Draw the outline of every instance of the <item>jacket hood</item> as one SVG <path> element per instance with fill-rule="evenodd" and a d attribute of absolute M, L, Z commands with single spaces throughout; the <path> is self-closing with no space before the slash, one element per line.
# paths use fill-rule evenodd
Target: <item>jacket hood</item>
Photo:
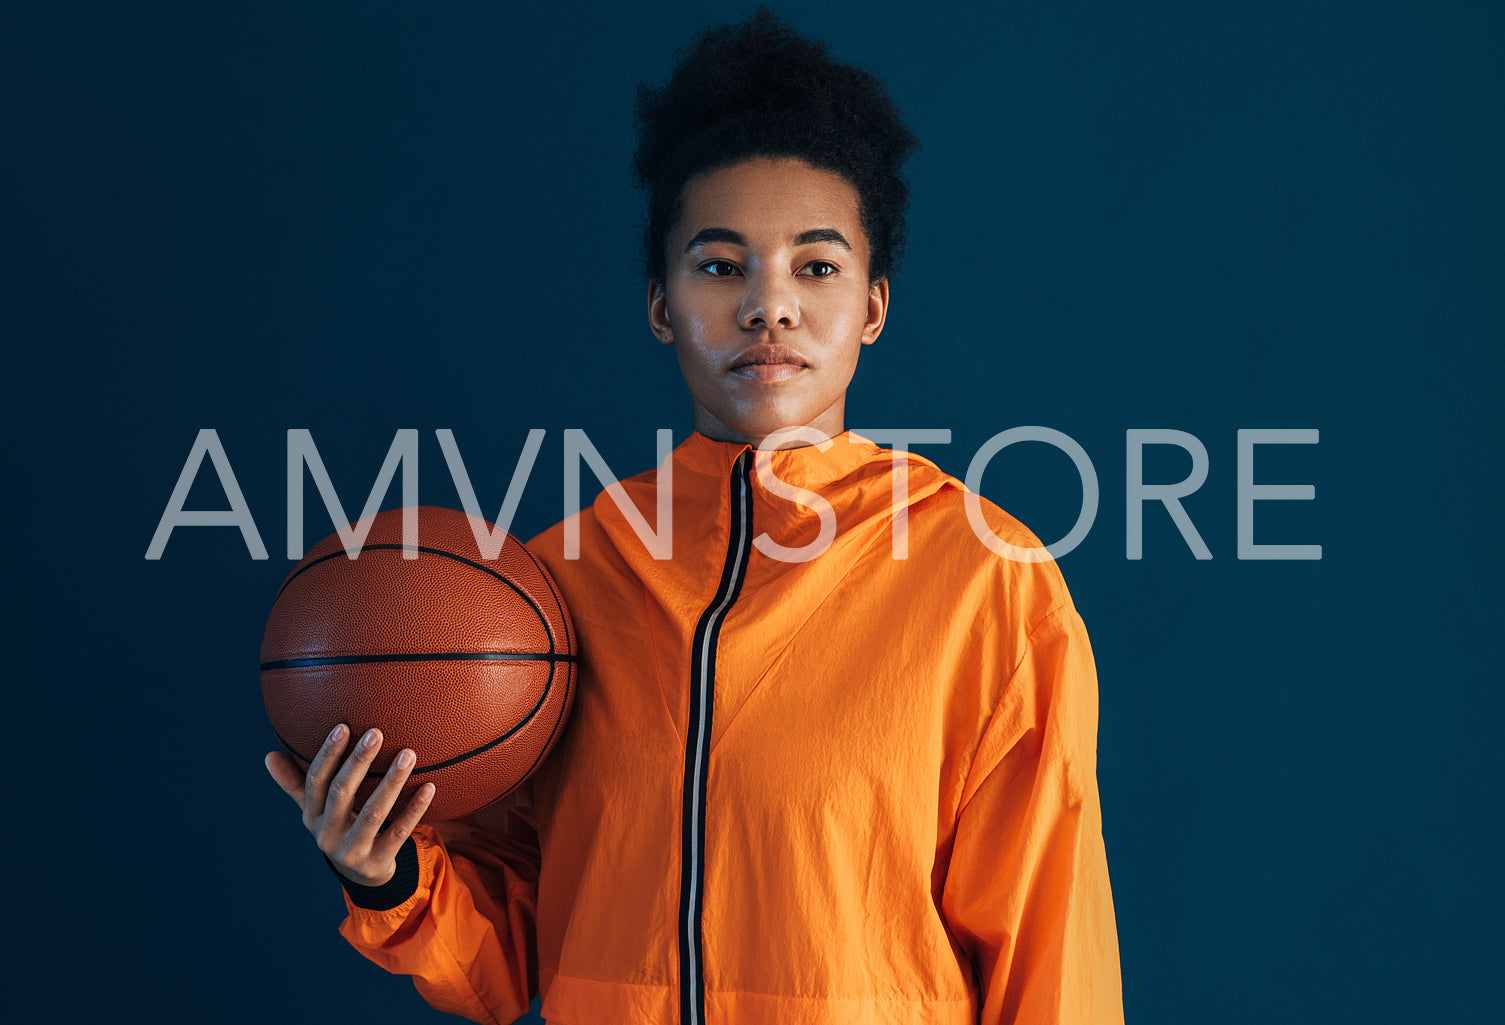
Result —
<path fill-rule="evenodd" d="M 821 505 L 828 507 L 835 520 L 835 532 L 826 548 L 810 562 L 851 556 L 853 544 L 868 545 L 879 535 L 891 536 L 890 525 L 899 509 L 907 513 L 944 490 L 965 491 L 963 484 L 924 457 L 882 447 L 853 429 L 835 435 L 826 446 L 811 445 L 760 452 L 751 444 L 716 440 L 696 431 L 681 442 L 658 468 L 620 481 L 621 489 L 645 524 L 657 530 L 658 484 L 667 470 L 673 512 L 674 562 L 680 562 L 680 551 L 724 555 L 725 544 L 709 544 L 712 536 L 726 537 L 735 500 L 735 471 L 742 454 L 749 453 L 754 533 L 790 550 L 817 545 L 822 529 Z M 654 559 L 640 532 L 643 524 L 632 522 L 608 487 L 595 500 L 590 513 L 624 559 L 632 564 Z M 686 566 L 692 574 L 708 574 L 711 588 L 720 574 L 718 566 Z M 901 477 L 902 495 L 896 495 L 895 477 Z"/>

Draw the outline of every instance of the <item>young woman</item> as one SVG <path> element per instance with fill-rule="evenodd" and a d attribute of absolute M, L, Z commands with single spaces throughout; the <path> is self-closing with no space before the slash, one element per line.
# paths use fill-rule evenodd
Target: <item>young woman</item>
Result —
<path fill-rule="evenodd" d="M 682 56 L 666 86 L 640 93 L 637 174 L 648 190 L 648 318 L 655 335 L 674 349 L 694 403 L 695 432 L 661 465 L 527 543 L 560 584 L 577 626 L 582 673 L 570 727 L 549 759 L 510 799 L 462 821 L 416 826 L 432 791 L 422 792 L 378 834 L 409 771 L 399 762 L 357 817 L 349 798 L 382 743 L 376 729 L 353 748 L 340 727 L 303 776 L 280 754 L 267 761 L 344 883 L 349 911 L 341 933 L 370 960 L 413 979 L 433 1006 L 480 1021 L 512 1022 L 540 992 L 545 1017 L 562 1023 L 1013 1023 L 1091 1025 L 1122 1021 L 1117 943 L 1095 775 L 1097 684 L 1088 638 L 1055 563 L 1005 560 L 980 543 L 967 516 L 965 487 L 925 459 L 883 448 L 844 427 L 844 397 L 861 350 L 881 335 L 907 198 L 899 167 L 915 144 L 876 78 L 839 63 L 762 11 L 746 23 L 706 32 Z M 673 557 L 655 559 L 633 521 L 655 522 L 657 483 L 667 474 L 673 494 Z M 998 507 L 980 503 L 990 530 L 1014 546 L 1038 549 L 1038 539 Z"/>

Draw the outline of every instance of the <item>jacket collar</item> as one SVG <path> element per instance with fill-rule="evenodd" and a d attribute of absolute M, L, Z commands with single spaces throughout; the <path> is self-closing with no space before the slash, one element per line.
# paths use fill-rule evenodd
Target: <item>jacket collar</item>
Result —
<path fill-rule="evenodd" d="M 767 460 L 769 468 L 779 480 L 798 486 L 819 486 L 847 477 L 879 454 L 888 455 L 888 451 L 853 430 L 846 430 L 834 436 L 824 451 L 814 445 L 780 449 L 755 455 L 757 459 Z M 672 453 L 677 472 L 681 467 L 691 472 L 724 480 L 729 477 L 737 459 L 742 453 L 756 447 L 747 443 L 716 440 L 694 430 Z"/>

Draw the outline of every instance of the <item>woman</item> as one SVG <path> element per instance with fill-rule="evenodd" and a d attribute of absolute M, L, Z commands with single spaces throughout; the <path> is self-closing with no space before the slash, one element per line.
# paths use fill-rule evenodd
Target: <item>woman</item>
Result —
<path fill-rule="evenodd" d="M 303 778 L 280 754 L 267 761 L 344 882 L 349 912 L 341 934 L 388 971 L 410 974 L 433 1006 L 480 1021 L 512 1021 L 542 992 L 544 1016 L 560 1022 L 1121 1023 L 1117 946 L 1095 777 L 1096 677 L 1087 635 L 1054 562 L 1011 562 L 988 551 L 971 530 L 961 484 L 926 460 L 881 448 L 844 427 L 844 400 L 860 351 L 882 331 L 907 194 L 898 169 L 915 144 L 876 78 L 840 64 L 762 11 L 744 24 L 703 33 L 662 88 L 640 93 L 637 173 L 650 198 L 646 251 L 650 327 L 675 351 L 694 404 L 695 431 L 666 461 L 527 543 L 559 582 L 578 628 L 582 675 L 570 727 L 549 759 L 509 800 L 462 821 L 416 827 L 432 789 L 425 789 L 378 834 L 408 773 L 399 764 L 356 818 L 349 797 L 381 745 L 378 730 L 346 757 L 349 738 L 337 729 Z M 655 521 L 657 483 L 668 474 L 673 500 L 673 557 L 657 560 L 633 524 Z M 998 507 L 982 503 L 989 527 L 1006 542 L 1035 549 L 1040 542 Z"/>

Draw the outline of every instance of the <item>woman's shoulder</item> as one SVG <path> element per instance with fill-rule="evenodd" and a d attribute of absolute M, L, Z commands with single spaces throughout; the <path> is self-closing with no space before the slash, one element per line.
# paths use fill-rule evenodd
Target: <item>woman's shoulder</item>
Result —
<path fill-rule="evenodd" d="M 910 481 L 920 480 L 918 496 L 906 506 L 907 559 L 914 560 L 920 575 L 941 578 L 947 587 L 971 587 L 1024 611 L 1029 619 L 1042 618 L 1072 601 L 1058 564 L 1036 533 L 1014 515 L 990 499 L 967 488 L 964 482 L 922 457 L 908 454 Z"/>

